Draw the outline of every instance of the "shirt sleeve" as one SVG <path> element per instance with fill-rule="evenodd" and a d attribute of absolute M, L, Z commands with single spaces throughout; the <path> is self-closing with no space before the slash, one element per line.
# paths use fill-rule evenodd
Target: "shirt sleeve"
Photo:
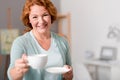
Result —
<path fill-rule="evenodd" d="M 70 47 L 68 42 L 66 38 L 59 36 L 56 34 L 55 37 L 57 44 L 62 56 L 64 64 L 70 65 L 71 66 L 72 65 L 71 60 Z"/>
<path fill-rule="evenodd" d="M 21 58 L 21 57 L 24 52 L 24 47 L 22 39 L 19 37 L 17 38 L 13 41 L 13 43 L 11 48 L 10 57 L 10 63 L 7 73 L 9 80 L 12 80 L 10 74 L 9 73 L 11 68 L 13 68 L 16 60 L 17 59 Z"/>
<path fill-rule="evenodd" d="M 66 56 L 65 54 L 66 60 L 66 64 L 68 65 L 72 65 L 71 60 L 71 56 L 70 51 L 71 53 L 70 46 L 67 40 L 64 41 L 66 42 L 64 42 L 66 46 Z"/>

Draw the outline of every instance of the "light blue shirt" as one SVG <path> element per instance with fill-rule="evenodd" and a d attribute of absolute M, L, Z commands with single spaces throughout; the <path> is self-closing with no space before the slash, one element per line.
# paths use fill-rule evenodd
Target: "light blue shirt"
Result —
<path fill-rule="evenodd" d="M 43 69 L 37 70 L 30 68 L 28 72 L 24 75 L 23 80 L 62 80 L 62 78 L 61 74 L 53 74 L 46 71 L 45 69 L 49 67 L 60 67 L 66 64 L 71 65 L 70 53 L 68 43 L 65 38 L 59 36 L 55 33 L 51 32 L 51 45 L 49 49 L 47 51 L 42 48 L 38 43 L 31 31 L 15 39 L 12 46 L 11 51 L 10 58 L 11 56 L 10 65 L 8 71 L 8 76 L 10 80 L 12 80 L 9 73 L 10 67 L 11 69 L 14 65 L 16 59 L 21 58 L 22 54 L 25 53 L 28 55 L 37 54 L 42 54 L 40 53 L 48 54 L 48 61 L 46 67 Z"/>

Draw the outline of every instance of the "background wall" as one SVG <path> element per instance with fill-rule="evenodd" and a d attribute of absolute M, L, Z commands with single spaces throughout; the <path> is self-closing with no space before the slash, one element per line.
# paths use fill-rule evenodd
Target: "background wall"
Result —
<path fill-rule="evenodd" d="M 8 24 L 7 25 L 8 21 L 8 10 L 7 12 L 8 8 L 11 8 L 11 20 L 12 28 L 17 28 L 21 30 L 19 31 L 23 31 L 24 27 L 24 26 L 21 20 L 20 19 L 21 14 L 22 10 L 25 0 L 9 0 L 11 1 L 7 0 L 1 0 L 0 3 L 0 29 L 7 28 Z M 58 11 L 60 10 L 60 1 L 54 0 L 51 1 L 55 4 L 55 5 Z M 53 28 L 52 29 L 53 31 L 57 31 L 57 26 L 56 28 L 57 23 L 57 21 L 54 25 L 53 23 Z"/>
<path fill-rule="evenodd" d="M 119 6 L 120 1 L 118 0 L 61 0 L 61 4 L 60 9 L 61 7 L 61 13 L 71 12 L 71 28 L 72 54 L 73 65 L 74 75 L 74 80 L 91 80 L 87 70 L 86 71 L 86 67 L 82 63 L 85 58 L 85 54 L 86 52 L 90 52 L 94 53 L 94 58 L 98 58 L 100 54 L 101 47 L 103 46 L 114 47 L 118 49 L 117 55 L 117 59 L 120 60 L 120 23 L 120 4 Z M 108 38 L 108 33 L 111 29 L 111 27 L 116 27 L 118 31 L 116 31 L 117 35 L 116 35 L 112 38 Z M 108 80 L 105 75 L 104 79 L 107 80 Z M 117 73 L 116 76 L 119 76 Z M 109 77 L 107 75 L 108 79 Z M 103 80 L 102 78 L 101 80 Z M 102 77 L 103 79 L 103 76 Z"/>
<path fill-rule="evenodd" d="M 0 3 L 0 28 L 7 28 L 8 24 L 7 25 L 8 21 L 8 10 L 7 12 L 8 8 L 11 8 L 11 23 L 13 28 L 19 28 L 21 31 L 23 28 L 23 26 L 20 20 L 21 10 L 22 10 L 21 6 L 23 6 L 24 0 L 16 1 L 18 0 L 10 0 L 12 1 L 6 0 L 1 0 Z"/>
<path fill-rule="evenodd" d="M 70 12 L 71 12 L 71 26 L 72 48 L 72 54 L 73 60 L 74 62 L 78 62 L 84 60 L 85 56 L 84 55 L 86 51 L 94 52 L 95 58 L 99 57 L 101 47 L 104 46 L 110 46 L 115 47 L 119 50 L 118 51 L 117 59 L 120 59 L 119 49 L 120 47 L 120 41 L 117 41 L 116 38 L 108 39 L 107 36 L 109 31 L 110 26 L 113 26 L 111 27 L 118 25 L 117 27 L 120 29 L 120 4 L 119 6 L 120 1 L 118 0 L 61 0 L 61 13 Z"/>

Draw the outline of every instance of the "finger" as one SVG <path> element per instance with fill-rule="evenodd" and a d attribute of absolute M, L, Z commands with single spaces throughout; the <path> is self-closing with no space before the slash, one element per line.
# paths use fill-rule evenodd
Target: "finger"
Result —
<path fill-rule="evenodd" d="M 68 65 L 64 65 L 65 69 L 66 68 L 70 70 L 66 73 L 72 73 L 73 72 L 73 68 L 72 67 Z"/>
<path fill-rule="evenodd" d="M 25 55 L 24 53 L 22 56 L 23 59 L 27 57 L 26 53 Z"/>
<path fill-rule="evenodd" d="M 22 58 L 26 64 L 28 61 L 27 60 L 27 56 L 28 55 L 24 54 L 23 53 Z"/>
<path fill-rule="evenodd" d="M 23 60 L 21 59 L 17 59 L 15 62 L 15 66 L 18 66 L 23 63 Z"/>
<path fill-rule="evenodd" d="M 28 68 L 24 68 L 23 71 L 24 73 L 28 71 L 30 69 Z"/>
<path fill-rule="evenodd" d="M 28 67 L 27 63 L 25 63 L 23 59 L 18 59 L 17 61 L 16 59 L 15 66 L 16 67 L 23 68 Z"/>
<path fill-rule="evenodd" d="M 23 59 L 19 58 L 21 59 L 17 59 L 15 62 L 15 63 L 19 63 L 17 64 L 22 63 L 24 62 Z"/>
<path fill-rule="evenodd" d="M 70 80 L 73 78 L 73 68 L 71 66 L 67 65 L 63 66 L 70 69 L 69 72 L 68 72 L 64 74 L 63 73 L 63 77 L 67 80 L 67 79 Z"/>
<path fill-rule="evenodd" d="M 72 67 L 68 65 L 64 65 L 65 68 L 72 69 Z"/>
<path fill-rule="evenodd" d="M 17 72 L 21 75 L 23 75 L 30 69 L 28 68 L 22 68 L 16 67 Z"/>
<path fill-rule="evenodd" d="M 23 63 L 24 64 L 19 64 L 15 65 L 15 67 L 24 68 L 28 67 L 28 65 Z"/>
<path fill-rule="evenodd" d="M 24 69 L 23 67 L 22 72 L 24 75 L 29 69 L 29 67 L 25 68 Z"/>

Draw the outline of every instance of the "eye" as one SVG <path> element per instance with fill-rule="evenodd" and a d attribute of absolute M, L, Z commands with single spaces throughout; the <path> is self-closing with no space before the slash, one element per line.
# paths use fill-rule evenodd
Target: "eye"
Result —
<path fill-rule="evenodd" d="M 33 20 L 35 18 L 37 18 L 37 16 L 33 16 Z"/>
<path fill-rule="evenodd" d="M 45 13 L 43 16 L 50 16 L 49 13 Z"/>

